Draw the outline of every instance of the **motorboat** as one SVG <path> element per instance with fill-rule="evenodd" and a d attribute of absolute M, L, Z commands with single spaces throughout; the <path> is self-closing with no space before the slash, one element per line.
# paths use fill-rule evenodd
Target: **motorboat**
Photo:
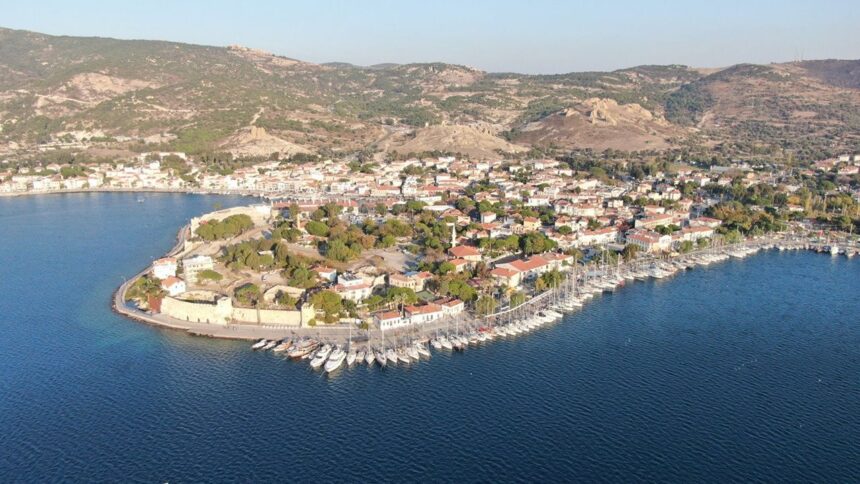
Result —
<path fill-rule="evenodd" d="M 263 348 L 267 343 L 268 345 L 269 340 L 265 339 L 261 339 L 254 344 L 250 347 L 254 350 L 257 350 Z"/>
<path fill-rule="evenodd" d="M 310 363 L 311 367 L 315 369 L 321 368 L 331 354 L 333 348 L 327 344 L 321 347 L 316 353 Z"/>
<path fill-rule="evenodd" d="M 343 364 L 348 354 L 341 348 L 337 347 L 330 355 L 324 366 L 326 373 L 330 373 L 340 368 Z"/>

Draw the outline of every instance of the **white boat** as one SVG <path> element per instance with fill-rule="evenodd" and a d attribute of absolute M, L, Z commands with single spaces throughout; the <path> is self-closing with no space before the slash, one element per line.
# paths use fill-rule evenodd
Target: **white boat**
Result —
<path fill-rule="evenodd" d="M 444 336 L 439 337 L 439 341 L 443 348 L 447 350 L 452 350 L 453 348 L 453 344 L 450 339 Z"/>
<path fill-rule="evenodd" d="M 420 354 L 416 346 L 414 344 L 410 346 L 407 346 L 406 351 L 407 355 L 412 359 L 417 361 L 420 360 Z"/>
<path fill-rule="evenodd" d="M 341 367 L 345 360 L 348 354 L 339 347 L 332 352 L 327 361 L 324 368 L 326 373 L 330 373 L 336 370 Z"/>
<path fill-rule="evenodd" d="M 427 358 L 431 358 L 431 354 L 428 347 L 424 344 L 420 343 L 416 343 L 415 346 L 420 356 Z"/>
<path fill-rule="evenodd" d="M 362 349 L 357 352 L 356 361 L 360 364 L 365 362 L 366 356 L 366 349 Z"/>
<path fill-rule="evenodd" d="M 372 352 L 376 361 L 380 366 L 385 367 L 387 364 L 387 357 L 384 351 L 380 350 L 375 350 L 377 351 Z"/>
<path fill-rule="evenodd" d="M 400 347 L 402 348 L 398 348 L 396 352 L 399 362 L 406 363 L 411 363 L 411 357 L 408 352 L 406 348 Z"/>
<path fill-rule="evenodd" d="M 439 340 L 434 338 L 431 342 L 432 347 L 437 351 L 443 349 L 443 345 L 442 344 Z"/>
<path fill-rule="evenodd" d="M 288 338 L 286 339 L 285 339 L 272 349 L 273 352 L 280 353 L 286 351 L 292 344 L 292 340 Z"/>
<path fill-rule="evenodd" d="M 356 361 L 358 357 L 358 354 L 354 348 L 350 348 L 350 349 L 346 356 L 346 361 L 348 366 L 352 366 Z"/>
<path fill-rule="evenodd" d="M 389 349 L 385 351 L 385 357 L 389 363 L 397 365 L 398 361 L 398 356 L 394 349 L 389 348 Z"/>
<path fill-rule="evenodd" d="M 254 350 L 260 349 L 264 347 L 269 341 L 266 339 L 261 339 L 254 344 L 250 347 Z"/>
<path fill-rule="evenodd" d="M 369 366 L 371 366 L 374 362 L 376 358 L 373 350 L 369 348 L 366 351 L 364 358 L 364 362 Z"/>
<path fill-rule="evenodd" d="M 321 347 L 314 355 L 310 363 L 312 368 L 317 369 L 321 367 L 326 361 L 329 357 L 332 351 L 332 347 L 327 344 Z"/>
<path fill-rule="evenodd" d="M 278 341 L 276 340 L 270 340 L 270 341 L 260 349 L 265 350 L 269 350 L 275 347 L 278 343 Z"/>

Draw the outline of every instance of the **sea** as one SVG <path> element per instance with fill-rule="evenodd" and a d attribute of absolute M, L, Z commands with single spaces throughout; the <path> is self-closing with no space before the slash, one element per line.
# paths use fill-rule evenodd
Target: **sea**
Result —
<path fill-rule="evenodd" d="M 0 482 L 622 482 L 860 482 L 860 260 L 803 252 L 770 252 L 688 271 L 666 280 L 631 283 L 612 294 L 599 296 L 559 323 L 526 335 L 453 354 L 434 353 L 432 359 L 404 368 L 352 367 L 330 377 L 271 353 L 252 351 L 248 342 L 201 338 L 124 319 L 109 309 L 113 290 L 173 245 L 178 228 L 194 216 L 222 207 L 253 203 L 250 198 L 176 194 L 81 193 L 0 199 Z"/>

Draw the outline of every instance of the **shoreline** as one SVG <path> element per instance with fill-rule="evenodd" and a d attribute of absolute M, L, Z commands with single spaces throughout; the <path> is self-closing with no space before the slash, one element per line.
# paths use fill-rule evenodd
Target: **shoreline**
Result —
<path fill-rule="evenodd" d="M 415 327 L 398 328 L 385 334 L 380 329 L 364 330 L 350 329 L 348 325 L 308 326 L 296 327 L 256 325 L 252 324 L 216 324 L 188 322 L 160 314 L 153 314 L 128 306 L 125 300 L 125 293 L 134 281 L 150 270 L 148 266 L 126 281 L 112 294 L 112 311 L 133 320 L 161 328 L 179 331 L 195 336 L 248 341 L 263 339 L 311 338 L 339 344 L 357 344 L 366 346 L 385 345 L 392 341 L 396 344 L 401 339 L 425 338 L 441 332 L 448 334 L 455 325 L 458 331 L 498 325 L 502 321 L 525 320 L 545 308 L 553 306 L 560 297 L 575 297 L 582 289 L 576 286 L 589 284 L 588 277 L 581 281 L 576 271 L 567 271 L 568 277 L 565 281 L 572 281 L 572 288 L 559 287 L 535 295 L 518 307 L 504 309 L 486 316 L 471 315 L 466 313 L 453 317 L 447 317 Z M 776 249 L 783 250 L 783 246 L 789 250 L 793 249 L 822 251 L 827 245 L 807 238 L 794 239 L 770 238 L 765 241 L 750 240 L 730 246 L 712 247 L 665 259 L 650 258 L 638 259 L 628 264 L 603 270 L 598 279 L 606 278 L 610 271 L 633 270 L 638 266 L 652 266 L 662 264 L 689 264 L 698 257 L 712 256 L 727 257 L 731 251 L 752 249 L 756 254 L 761 250 Z M 177 234 L 177 244 L 164 256 L 175 256 L 181 253 L 191 225 L 186 223 Z M 693 262 L 689 269 L 699 265 Z"/>
<path fill-rule="evenodd" d="M 94 188 L 53 190 L 45 191 L 7 192 L 0 192 L 0 198 L 12 198 L 32 196 L 69 194 L 92 193 L 173 193 L 178 194 L 201 195 L 247 196 L 248 197 L 267 198 L 273 194 L 262 192 L 234 190 L 181 189 L 157 188 L 142 188 Z"/>

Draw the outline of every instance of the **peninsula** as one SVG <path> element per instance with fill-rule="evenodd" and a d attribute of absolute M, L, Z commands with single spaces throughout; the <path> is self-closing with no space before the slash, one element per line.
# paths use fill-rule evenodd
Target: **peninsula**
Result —
<path fill-rule="evenodd" d="M 358 175 L 338 191 L 317 189 L 344 183 L 334 180 L 343 167 L 327 163 L 302 167 L 322 180 L 308 185 L 318 190 L 266 193 L 266 202 L 216 211 L 191 220 L 180 232 L 175 249 L 123 285 L 116 294 L 115 307 L 120 313 L 151 323 L 216 337 L 259 340 L 254 346 L 326 363 L 366 361 L 384 365 L 430 353 L 428 347 L 461 349 L 498 337 L 510 337 L 560 319 L 564 312 L 575 310 L 596 293 L 613 290 L 636 279 L 669 277 L 679 271 L 733 257 L 744 257 L 762 248 L 811 249 L 851 257 L 859 251 L 850 214 L 857 214 L 858 204 L 848 193 L 817 199 L 814 186 L 832 179 L 830 174 L 857 165 L 860 155 L 816 163 L 791 187 L 792 173 L 738 163 L 721 170 L 678 164 L 649 167 L 649 173 L 636 176 L 622 172 L 610 176 L 551 159 L 475 162 L 448 157 L 418 158 L 385 164 L 374 173 L 371 186 L 365 186 Z M 297 172 L 277 164 L 260 164 L 248 173 L 299 179 Z"/>

